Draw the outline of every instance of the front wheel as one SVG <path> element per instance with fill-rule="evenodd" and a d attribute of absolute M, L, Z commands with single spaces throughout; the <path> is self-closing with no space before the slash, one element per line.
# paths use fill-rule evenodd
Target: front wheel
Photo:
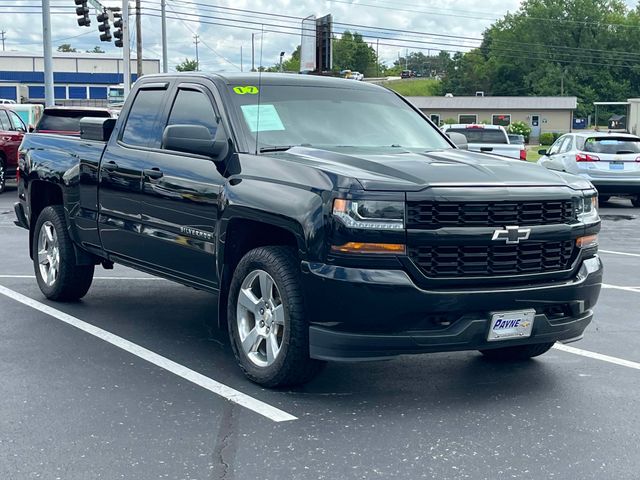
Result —
<path fill-rule="evenodd" d="M 553 346 L 554 342 L 549 343 L 545 343 L 517 346 L 483 350 L 479 350 L 483 355 L 492 360 L 521 361 L 529 359 L 543 354 L 550 350 Z"/>
<path fill-rule="evenodd" d="M 94 265 L 77 265 L 73 245 L 66 227 L 66 221 L 63 207 L 59 205 L 45 207 L 38 217 L 35 225 L 33 239 L 33 263 L 37 281 L 41 291 L 48 298 L 52 300 L 68 301 L 80 299 L 87 293 L 92 282 L 94 271 Z"/>
<path fill-rule="evenodd" d="M 304 312 L 303 294 L 300 284 L 299 263 L 292 249 L 285 247 L 262 247 L 250 251 L 241 260 L 234 273 L 229 293 L 228 318 L 230 341 L 239 365 L 247 377 L 254 382 L 267 387 L 277 387 L 304 383 L 312 379 L 320 370 L 323 363 L 309 358 L 309 334 Z"/>

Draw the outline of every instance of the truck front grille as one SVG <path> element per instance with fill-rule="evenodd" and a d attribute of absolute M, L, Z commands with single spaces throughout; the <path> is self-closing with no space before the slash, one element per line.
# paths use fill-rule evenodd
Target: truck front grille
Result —
<path fill-rule="evenodd" d="M 433 229 L 443 227 L 479 227 L 512 225 L 529 226 L 572 223 L 575 219 L 575 212 L 572 200 L 546 200 L 540 201 L 506 202 L 452 202 L 418 201 L 408 202 L 407 213 L 407 226 L 411 229 Z"/>
<path fill-rule="evenodd" d="M 438 278 L 462 276 L 473 277 L 480 277 L 545 273 L 557 272 L 570 268 L 574 256 L 575 244 L 573 240 L 549 242 L 528 242 L 515 245 L 490 245 L 418 246 L 409 248 L 409 256 L 425 275 L 431 278 Z"/>

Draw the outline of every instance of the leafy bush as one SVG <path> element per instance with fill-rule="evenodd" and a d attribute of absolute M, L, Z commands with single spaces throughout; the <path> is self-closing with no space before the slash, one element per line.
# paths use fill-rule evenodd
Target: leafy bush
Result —
<path fill-rule="evenodd" d="M 444 120 L 444 124 L 449 125 L 453 125 L 458 123 L 456 119 L 452 118 L 448 118 Z"/>
<path fill-rule="evenodd" d="M 532 130 L 530 126 L 526 123 L 522 121 L 515 121 L 509 125 L 507 129 L 508 133 L 513 134 L 523 135 L 527 144 L 529 141 L 530 135 Z"/>
<path fill-rule="evenodd" d="M 553 133 L 545 132 L 540 135 L 539 140 L 541 145 L 546 146 L 552 145 L 555 141 Z"/>

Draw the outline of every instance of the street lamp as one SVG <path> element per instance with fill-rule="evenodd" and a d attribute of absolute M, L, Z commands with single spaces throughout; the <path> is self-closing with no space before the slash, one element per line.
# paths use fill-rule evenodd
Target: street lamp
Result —
<path fill-rule="evenodd" d="M 279 61 L 279 70 L 282 74 L 283 70 L 283 57 L 285 54 L 285 52 L 283 51 L 280 52 Z"/>

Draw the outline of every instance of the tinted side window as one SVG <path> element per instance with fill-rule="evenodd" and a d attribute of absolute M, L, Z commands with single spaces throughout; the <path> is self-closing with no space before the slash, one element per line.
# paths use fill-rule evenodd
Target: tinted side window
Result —
<path fill-rule="evenodd" d="M 159 148 L 161 143 L 161 128 L 158 121 L 163 107 L 163 101 L 165 98 L 166 90 L 152 89 L 141 89 L 137 93 L 127 118 L 122 135 L 122 141 L 127 144 L 133 146 Z"/>
<path fill-rule="evenodd" d="M 192 90 L 179 90 L 172 108 L 169 118 L 168 125 L 186 124 L 195 125 L 200 125 L 208 128 L 214 138 L 218 125 L 218 119 L 212 104 L 207 95 L 201 92 Z"/>
<path fill-rule="evenodd" d="M 0 110 L 0 130 L 6 131 L 10 131 L 11 130 L 11 126 L 9 120 L 7 116 L 6 111 L 2 110 Z"/>
<path fill-rule="evenodd" d="M 9 116 L 11 123 L 13 127 L 13 130 L 17 130 L 21 129 L 25 131 L 26 131 L 26 127 L 22 120 L 16 113 L 12 111 L 7 111 L 9 112 L 6 112 Z"/>

